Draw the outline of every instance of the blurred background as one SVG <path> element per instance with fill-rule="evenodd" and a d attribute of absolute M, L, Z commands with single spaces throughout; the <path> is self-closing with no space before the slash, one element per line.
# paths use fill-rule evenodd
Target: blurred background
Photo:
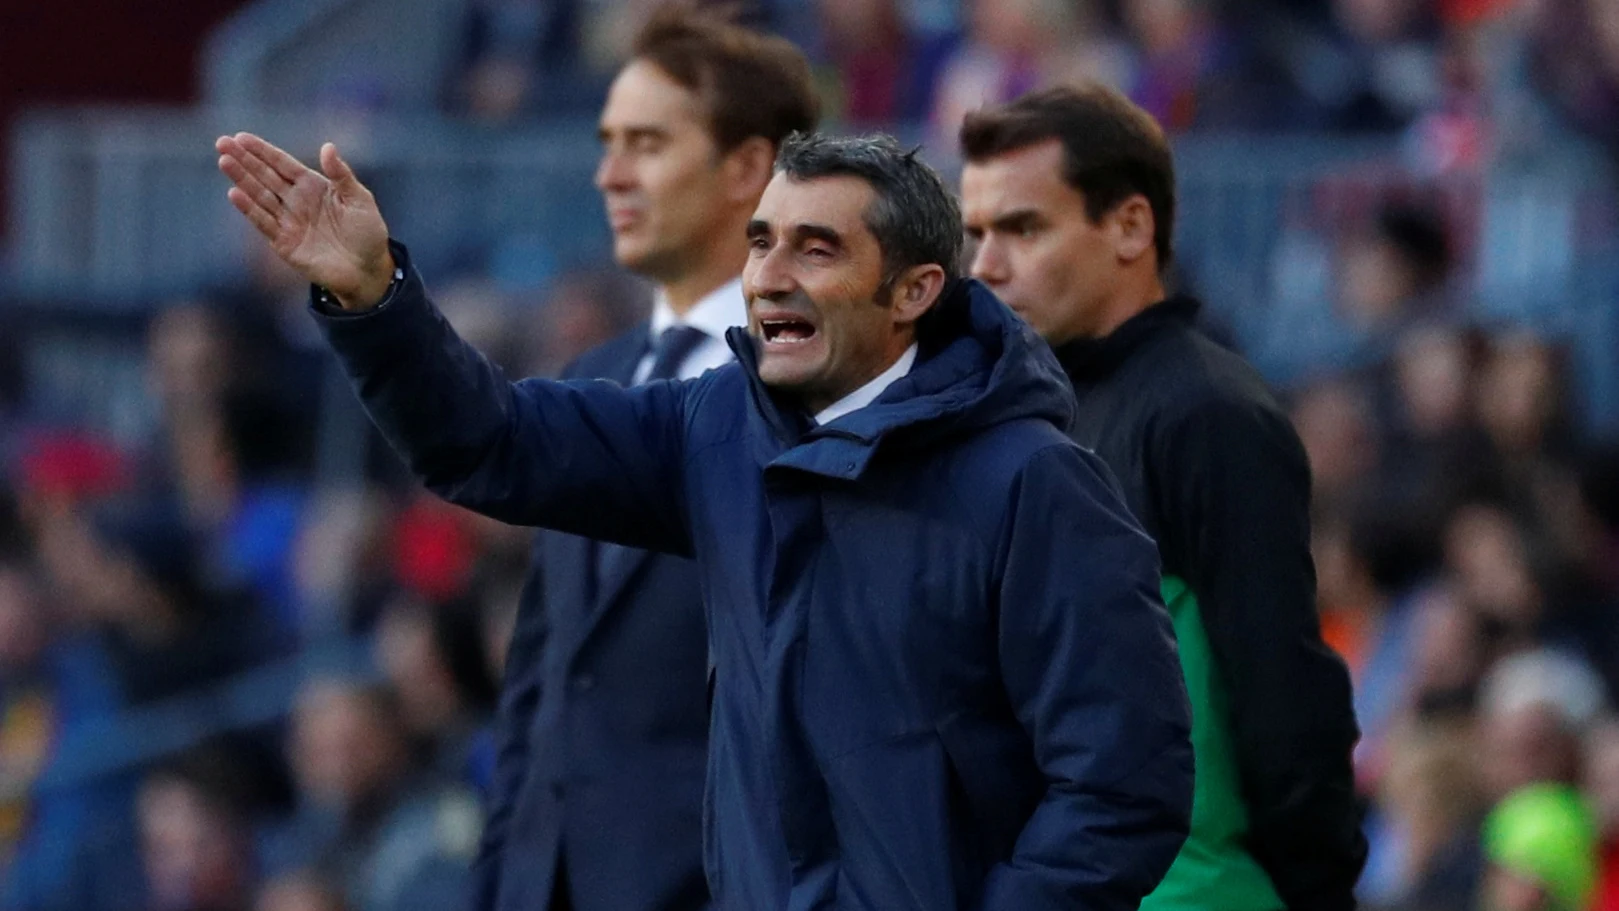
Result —
<path fill-rule="evenodd" d="M 647 289 L 613 269 L 593 173 L 595 113 L 649 0 L 0 0 L 0 700 L 0 909 L 347 911 L 454 907 L 482 823 L 479 799 L 493 760 L 488 726 L 524 569 L 529 533 L 470 515 L 420 494 L 367 423 L 303 313 L 307 294 L 227 205 L 210 144 L 217 134 L 249 128 L 309 159 L 322 139 L 337 140 L 426 274 L 454 325 L 513 374 L 547 374 L 644 315 Z M 792 38 L 812 56 L 834 129 L 894 131 L 953 175 L 954 131 L 965 110 L 1057 80 L 1087 76 L 1115 83 L 1162 120 L 1174 138 L 1182 197 L 1177 284 L 1206 299 L 1213 332 L 1254 360 L 1285 398 L 1313 461 L 1321 620 L 1354 673 L 1363 739 L 1356 760 L 1373 853 L 1360 889 L 1367 906 L 1389 909 L 1474 909 L 1489 856 L 1576 906 L 1619 910 L 1619 254 L 1619 0 L 764 0 L 742 5 L 750 22 Z"/>

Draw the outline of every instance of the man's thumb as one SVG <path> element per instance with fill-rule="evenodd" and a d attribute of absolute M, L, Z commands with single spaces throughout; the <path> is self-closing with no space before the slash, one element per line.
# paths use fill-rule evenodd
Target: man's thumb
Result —
<path fill-rule="evenodd" d="M 358 183 L 353 171 L 346 161 L 338 153 L 335 144 L 328 142 L 321 147 L 320 154 L 320 161 L 322 170 L 326 177 L 337 184 L 346 185 L 354 185 Z"/>

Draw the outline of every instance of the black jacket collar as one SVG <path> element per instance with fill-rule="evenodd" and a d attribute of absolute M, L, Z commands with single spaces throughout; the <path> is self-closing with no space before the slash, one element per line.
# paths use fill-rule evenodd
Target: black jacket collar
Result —
<path fill-rule="evenodd" d="M 1141 345 L 1169 328 L 1179 325 L 1192 326 L 1201 308 L 1200 303 L 1194 298 L 1176 295 L 1155 304 L 1126 321 L 1110 334 L 1101 338 L 1076 340 L 1055 348 L 1055 352 L 1065 371 L 1073 378 L 1098 378 L 1112 373 Z"/>

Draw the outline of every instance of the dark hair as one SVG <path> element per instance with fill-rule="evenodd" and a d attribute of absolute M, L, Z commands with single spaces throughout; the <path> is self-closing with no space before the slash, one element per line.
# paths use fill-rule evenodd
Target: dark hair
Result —
<path fill-rule="evenodd" d="M 26 564 L 33 556 L 33 543 L 15 493 L 0 479 L 0 566 L 11 562 Z"/>
<path fill-rule="evenodd" d="M 1375 228 L 1377 235 L 1391 245 L 1397 253 L 1413 270 L 1416 293 L 1427 294 L 1443 286 L 1449 277 L 1454 257 L 1443 216 L 1435 209 L 1413 204 L 1394 203 L 1386 206 L 1378 213 Z"/>
<path fill-rule="evenodd" d="M 235 827 L 246 823 L 253 815 L 290 809 L 294 799 L 290 781 L 268 749 L 244 735 L 227 735 L 208 740 L 161 761 L 146 775 L 146 784 L 177 784 L 189 790 L 213 812 L 225 818 Z"/>
<path fill-rule="evenodd" d="M 813 130 L 820 116 L 809 64 L 801 52 L 785 39 L 756 32 L 727 20 L 721 13 L 696 9 L 686 3 L 666 4 L 652 14 L 635 39 L 632 58 L 654 64 L 676 82 L 699 97 L 707 110 L 711 137 L 723 153 L 754 137 L 763 137 L 778 146 L 792 132 Z"/>
<path fill-rule="evenodd" d="M 967 115 L 960 132 L 961 149 L 967 162 L 977 162 L 1054 139 L 1060 142 L 1063 150 L 1063 179 L 1084 196 L 1087 215 L 1094 223 L 1135 194 L 1146 197 L 1155 218 L 1154 243 L 1161 271 L 1172 261 L 1175 208 L 1175 186 L 1172 154 L 1162 130 L 1150 115 L 1118 91 L 1095 82 L 1078 85 L 1053 87 L 1026 95 L 1007 104 L 983 108 Z"/>
<path fill-rule="evenodd" d="M 882 249 L 885 286 L 902 272 L 917 265 L 936 264 L 943 268 L 947 278 L 958 278 L 964 234 L 959 204 L 936 172 L 917 157 L 918 150 L 905 151 L 894 138 L 882 134 L 839 139 L 819 134 L 794 134 L 781 147 L 775 170 L 799 181 L 838 176 L 854 176 L 869 183 L 877 196 L 862 218 Z"/>
<path fill-rule="evenodd" d="M 494 672 L 487 664 L 483 642 L 483 603 L 477 595 L 469 593 L 438 600 L 424 606 L 434 645 L 452 679 L 458 695 L 474 710 L 480 713 L 493 710 L 498 700 L 499 684 Z"/>
<path fill-rule="evenodd" d="M 90 513 L 90 529 L 96 540 L 103 548 L 131 561 L 139 572 L 169 599 L 174 610 L 182 616 L 195 617 L 207 606 L 211 592 L 206 575 L 202 538 L 189 524 L 179 503 L 171 498 L 159 496 L 113 501 L 103 504 Z"/>

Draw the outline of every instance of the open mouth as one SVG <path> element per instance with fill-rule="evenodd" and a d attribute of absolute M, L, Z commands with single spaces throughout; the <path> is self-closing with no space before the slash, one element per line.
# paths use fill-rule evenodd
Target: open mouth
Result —
<path fill-rule="evenodd" d="M 797 344 L 809 341 L 817 333 L 814 325 L 804 320 L 789 318 L 761 319 L 760 325 L 764 340 L 768 343 L 777 344 Z"/>

